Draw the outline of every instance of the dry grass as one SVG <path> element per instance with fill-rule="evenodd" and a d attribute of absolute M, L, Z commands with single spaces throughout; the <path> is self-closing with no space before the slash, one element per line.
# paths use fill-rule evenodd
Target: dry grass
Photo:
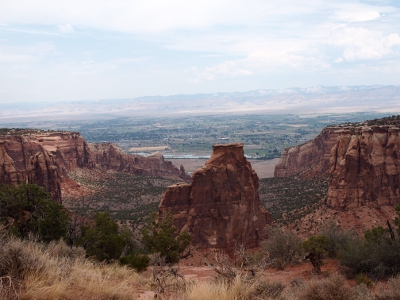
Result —
<path fill-rule="evenodd" d="M 207 300 L 211 299 L 226 300 L 236 300 L 252 299 L 252 295 L 256 292 L 258 283 L 254 282 L 247 282 L 242 276 L 238 275 L 230 284 L 225 281 L 213 282 L 212 283 L 206 282 L 199 282 L 195 284 L 189 286 L 186 291 L 185 299 L 192 300 Z"/>
<path fill-rule="evenodd" d="M 145 285 L 144 279 L 131 269 L 115 264 L 107 265 L 94 262 L 85 258 L 83 248 L 70 248 L 62 241 L 46 245 L 31 241 L 24 241 L 12 238 L 0 244 L 0 277 L 5 279 L 0 281 L 0 289 L 3 299 L 35 299 L 39 300 L 62 299 L 137 299 L 137 288 Z"/>
<path fill-rule="evenodd" d="M 138 299 L 139 290 L 146 290 L 150 288 L 151 280 L 126 267 L 115 264 L 104 264 L 95 262 L 85 258 L 83 248 L 69 247 L 63 242 L 54 242 L 47 245 L 33 241 L 8 238 L 0 235 L 0 300 L 51 300 L 60 299 L 67 300 L 78 299 L 83 300 L 96 299 L 101 300 L 106 299 L 121 300 Z M 395 300 L 400 299 L 400 276 L 392 279 L 387 283 L 378 283 L 374 293 L 364 285 L 353 287 L 349 286 L 343 276 L 335 273 L 328 277 L 319 280 L 299 281 L 286 287 L 280 282 L 267 282 L 261 271 L 252 277 L 247 272 L 237 272 L 232 279 L 218 279 L 211 282 L 189 282 L 183 279 L 183 284 L 175 285 L 159 295 L 159 299 L 201 300 L 210 299 L 226 300 L 265 299 L 292 300 L 338 300 L 342 299 L 351 300 Z M 169 287 L 168 283 L 163 286 Z"/>
<path fill-rule="evenodd" d="M 305 300 L 350 300 L 355 299 L 355 295 L 351 287 L 347 285 L 344 277 L 338 274 L 334 274 L 329 277 L 324 279 L 318 280 L 312 280 L 306 284 L 304 290 L 300 292 L 298 299 Z"/>

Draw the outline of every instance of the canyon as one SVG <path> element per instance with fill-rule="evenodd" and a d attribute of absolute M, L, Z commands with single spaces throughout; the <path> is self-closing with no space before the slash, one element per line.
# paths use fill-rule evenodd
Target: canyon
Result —
<path fill-rule="evenodd" d="M 278 164 L 276 165 L 274 174 L 277 178 L 298 175 L 308 177 L 319 177 L 329 174 L 329 188 L 327 202 L 327 206 L 338 209 L 344 209 L 366 205 L 370 206 L 395 205 L 400 200 L 400 128 L 397 124 L 383 125 L 369 125 L 367 123 L 354 126 L 328 126 L 313 140 L 301 145 L 284 150 Z"/>
<path fill-rule="evenodd" d="M 156 153 L 148 157 L 127 154 L 113 144 L 109 143 L 95 144 L 86 142 L 78 132 L 59 132 L 35 130 L 16 130 L 12 129 L 0 135 L 0 182 L 8 184 L 34 183 L 45 188 L 56 202 L 62 202 L 62 184 L 70 179 L 67 172 L 80 168 L 91 170 L 112 171 L 140 175 L 174 177 L 189 180 L 183 167 L 177 168 L 170 162 L 165 160 L 161 154 Z"/>
<path fill-rule="evenodd" d="M 400 201 L 400 116 L 391 117 L 352 124 L 345 124 L 326 127 L 315 139 L 301 145 L 285 149 L 274 171 L 275 177 L 303 176 L 310 179 L 329 175 L 329 183 L 326 199 L 322 199 L 321 207 L 317 209 L 301 220 L 295 222 L 300 229 L 315 227 L 314 225 L 328 220 L 332 220 L 346 228 L 356 228 L 360 230 L 374 226 L 386 226 L 386 220 L 394 221 L 397 215 L 394 208 Z"/>

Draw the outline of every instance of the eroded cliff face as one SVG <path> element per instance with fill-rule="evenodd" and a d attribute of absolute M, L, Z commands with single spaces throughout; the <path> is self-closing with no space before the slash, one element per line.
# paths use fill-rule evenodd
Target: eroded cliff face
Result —
<path fill-rule="evenodd" d="M 245 244 L 249 247 L 257 247 L 260 240 L 266 237 L 266 225 L 273 223 L 269 213 L 261 207 L 258 192 L 258 177 L 251 165 L 244 156 L 243 145 L 242 143 L 223 145 L 214 145 L 212 155 L 203 168 L 194 172 L 191 184 L 179 184 L 169 187 L 165 193 L 159 207 L 159 216 L 162 217 L 167 211 L 171 211 L 174 217 L 174 224 L 180 232 L 189 231 L 193 236 L 192 244 L 197 248 L 217 248 L 229 251 L 233 250 L 236 244 Z"/>
<path fill-rule="evenodd" d="M 345 129 L 340 133 L 334 146 L 331 150 L 330 163 L 330 179 L 327 204 L 332 208 L 341 209 L 353 208 L 360 206 L 368 206 L 379 207 L 385 205 L 395 206 L 400 200 L 400 138 L 399 134 L 400 128 L 396 126 L 366 126 L 362 127 Z"/>
<path fill-rule="evenodd" d="M 148 157 L 143 157 L 136 155 L 128 155 L 116 146 L 110 143 L 98 144 L 88 144 L 79 133 L 71 132 L 38 132 L 27 131 L 27 133 L 0 135 L 0 182 L 9 184 L 34 183 L 40 185 L 50 192 L 55 201 L 61 202 L 61 183 L 68 178 L 68 172 L 77 168 L 99 168 L 105 171 L 111 170 L 119 172 L 154 176 L 183 177 L 187 179 L 185 172 L 175 167 L 160 154 L 156 154 Z"/>
<path fill-rule="evenodd" d="M 89 148 L 92 154 L 91 156 L 94 161 L 96 166 L 106 170 L 115 170 L 113 171 L 142 175 L 157 176 L 174 177 L 178 177 L 184 180 L 190 180 L 190 177 L 185 172 L 183 166 L 179 169 L 173 165 L 171 161 L 166 161 L 161 153 L 158 152 L 146 157 L 128 154 L 112 143 L 103 143 L 99 144 L 89 144 Z"/>
<path fill-rule="evenodd" d="M 300 173 L 304 176 L 308 178 L 327 175 L 329 171 L 330 151 L 335 144 L 336 140 L 342 129 L 339 127 L 326 127 L 315 139 L 298 146 L 287 148 L 282 152 L 279 162 L 275 167 L 274 176 L 277 177 L 289 177 Z"/>
<path fill-rule="evenodd" d="M 315 139 L 300 146 L 285 149 L 278 164 L 275 169 L 275 177 L 282 177 L 299 174 L 307 177 L 330 175 L 327 199 L 327 205 L 335 209 L 343 210 L 366 206 L 377 208 L 384 205 L 393 206 L 400 202 L 400 138 L 399 134 L 400 126 L 396 125 L 370 125 L 366 123 L 355 126 L 333 126 L 325 128 Z"/>
<path fill-rule="evenodd" d="M 63 155 L 58 148 L 52 146 L 53 140 L 60 140 L 65 135 L 57 135 L 55 138 L 53 134 L 45 135 L 41 135 L 12 135 L 0 136 L 0 182 L 15 185 L 23 183 L 35 183 L 45 188 L 51 195 L 56 202 L 61 202 L 61 188 L 60 184 L 63 178 L 67 173 L 65 166 L 59 163 L 63 158 Z M 50 142 L 47 144 L 43 141 Z"/>

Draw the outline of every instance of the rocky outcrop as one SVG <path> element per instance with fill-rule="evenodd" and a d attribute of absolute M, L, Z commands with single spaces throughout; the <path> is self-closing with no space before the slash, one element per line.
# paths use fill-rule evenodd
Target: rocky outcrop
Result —
<path fill-rule="evenodd" d="M 128 155 L 116 146 L 110 143 L 98 144 L 88 144 L 79 133 L 71 132 L 48 132 L 28 130 L 19 132 L 11 130 L 6 134 L 0 136 L 0 182 L 10 184 L 35 183 L 43 187 L 50 192 L 54 200 L 61 202 L 61 183 L 68 178 L 68 172 L 77 168 L 99 168 L 105 171 L 109 170 L 128 173 L 154 176 L 179 177 L 188 180 L 184 170 L 174 167 L 171 162 L 165 161 L 163 156 L 159 153 L 146 157 L 135 155 Z"/>
<path fill-rule="evenodd" d="M 193 237 L 192 244 L 197 248 L 217 248 L 229 251 L 233 249 L 236 244 L 245 244 L 249 247 L 256 247 L 261 239 L 265 238 L 267 224 L 271 224 L 272 220 L 268 212 L 263 209 L 260 205 L 258 190 L 259 184 L 257 175 L 244 155 L 243 144 L 237 143 L 225 145 L 214 145 L 212 155 L 203 168 L 194 172 L 191 184 L 179 184 L 169 187 L 165 193 L 159 207 L 159 217 L 161 218 L 167 211 L 171 211 L 174 217 L 174 224 L 179 232 L 189 231 Z"/>
<path fill-rule="evenodd" d="M 299 173 L 308 178 L 323 176 L 329 173 L 330 151 L 335 144 L 338 136 L 343 129 L 339 127 L 326 127 L 315 139 L 298 146 L 287 148 L 282 151 L 280 159 L 278 163 L 275 167 L 274 176 L 277 177 L 287 177 L 299 174 Z"/>
<path fill-rule="evenodd" d="M 56 202 L 61 202 L 61 189 L 60 185 L 62 177 L 63 168 L 59 168 L 57 162 L 57 153 L 52 151 L 47 151 L 36 138 L 35 136 L 0 136 L 0 182 L 10 184 L 35 183 L 45 188 L 51 195 Z"/>
<path fill-rule="evenodd" d="M 187 175 L 183 166 L 179 169 L 173 165 L 171 161 L 166 161 L 161 153 L 157 152 L 145 157 L 138 155 L 127 154 L 114 144 L 108 143 L 103 143 L 99 144 L 88 144 L 91 151 L 93 160 L 96 166 L 106 170 L 115 170 L 113 171 L 142 175 L 172 177 L 178 177 L 184 180 L 190 180 L 190 177 Z"/>
<path fill-rule="evenodd" d="M 327 205 L 335 209 L 344 210 L 362 206 L 377 207 L 384 205 L 392 206 L 400 202 L 400 147 L 399 124 L 386 119 L 375 120 L 355 125 L 331 126 L 324 129 L 315 139 L 300 146 L 285 149 L 278 164 L 275 168 L 275 177 L 284 177 L 298 174 L 308 177 L 330 175 L 327 201 Z M 392 125 L 382 125 L 384 123 Z"/>
<path fill-rule="evenodd" d="M 361 206 L 368 206 L 379 207 L 383 205 L 389 205 L 393 206 L 400 201 L 400 128 L 397 126 L 364 126 L 360 127 L 343 129 L 338 137 L 334 146 L 331 150 L 330 163 L 330 179 L 327 204 L 332 208 L 341 209 L 346 209 Z"/>

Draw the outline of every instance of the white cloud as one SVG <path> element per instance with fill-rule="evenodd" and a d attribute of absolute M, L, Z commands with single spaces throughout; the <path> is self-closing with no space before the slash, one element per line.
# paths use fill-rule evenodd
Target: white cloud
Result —
<path fill-rule="evenodd" d="M 51 93 L 55 96 L 68 81 L 82 85 L 79 91 L 87 97 L 95 93 L 95 87 L 108 82 L 110 98 L 116 91 L 114 84 L 120 87 L 118 92 L 128 94 L 141 90 L 141 94 L 162 94 L 172 90 L 190 92 L 191 86 L 187 79 L 198 83 L 192 92 L 203 92 L 199 88 L 221 90 L 225 87 L 245 90 L 243 82 L 251 83 L 255 88 L 264 88 L 276 81 L 280 86 L 319 85 L 331 81 L 336 84 L 342 77 L 346 85 L 362 83 L 362 78 L 367 78 L 365 70 L 373 70 L 366 81 L 383 83 L 381 73 L 397 74 L 399 64 L 400 8 L 396 1 L 338 0 L 333 1 L 325 0 L 153 0 L 71 0 L 67 1 L 53 0 L 0 0 L 0 76 L 0 88 L 12 94 L 19 86 L 4 83 L 9 74 L 26 76 L 32 82 L 39 81 L 37 73 L 58 87 Z M 65 88 L 64 95 L 71 95 L 70 86 Z M 87 82 L 91 82 L 91 90 L 86 90 Z M 37 88 L 37 96 L 45 89 Z M 322 82 L 321 73 L 325 76 L 327 82 Z M 81 98 L 77 92 L 74 98 Z M 21 90 L 26 90 L 21 82 Z"/>
<path fill-rule="evenodd" d="M 245 69 L 240 66 L 240 61 L 236 62 L 234 61 L 224 61 L 224 62 L 213 66 L 204 68 L 204 70 L 199 72 L 196 67 L 191 69 L 196 72 L 196 77 L 190 81 L 194 82 L 198 82 L 203 80 L 213 80 L 217 78 L 224 77 L 247 76 L 254 74 L 252 71 Z"/>
<path fill-rule="evenodd" d="M 377 11 L 341 11 L 336 14 L 337 18 L 342 21 L 349 22 L 362 22 L 369 21 L 377 19 L 381 16 L 379 12 Z"/>
<path fill-rule="evenodd" d="M 67 24 L 65 25 L 59 25 L 57 26 L 59 30 L 63 33 L 73 33 L 75 32 L 74 29 L 71 24 Z"/>
<path fill-rule="evenodd" d="M 400 45 L 400 38 L 398 34 L 383 35 L 382 32 L 371 30 L 364 28 L 346 28 L 337 31 L 330 39 L 330 43 L 336 46 L 343 48 L 343 59 L 349 62 L 364 60 L 374 60 L 381 59 L 385 57 L 393 55 L 397 56 L 400 54 L 398 50 L 396 50 L 396 46 Z"/>
<path fill-rule="evenodd" d="M 340 0 L 335 1 L 311 0 L 282 0 L 278 1 L 268 0 L 162 0 L 121 0 L 117 1 L 101 0 L 71 0 L 67 1 L 55 0 L 15 0 L 11 1 L 1 0 L 0 20 L 4 24 L 35 24 L 58 25 L 61 30 L 74 30 L 70 24 L 76 26 L 135 33 L 160 33 L 175 30 L 202 30 L 216 26 L 234 25 L 257 26 L 285 21 L 295 21 L 297 17 L 317 16 L 322 11 L 329 19 L 331 13 L 335 15 L 334 19 L 347 22 L 356 22 L 372 20 L 379 18 L 380 14 L 393 11 L 392 7 L 361 4 L 354 0 L 350 1 Z"/>

